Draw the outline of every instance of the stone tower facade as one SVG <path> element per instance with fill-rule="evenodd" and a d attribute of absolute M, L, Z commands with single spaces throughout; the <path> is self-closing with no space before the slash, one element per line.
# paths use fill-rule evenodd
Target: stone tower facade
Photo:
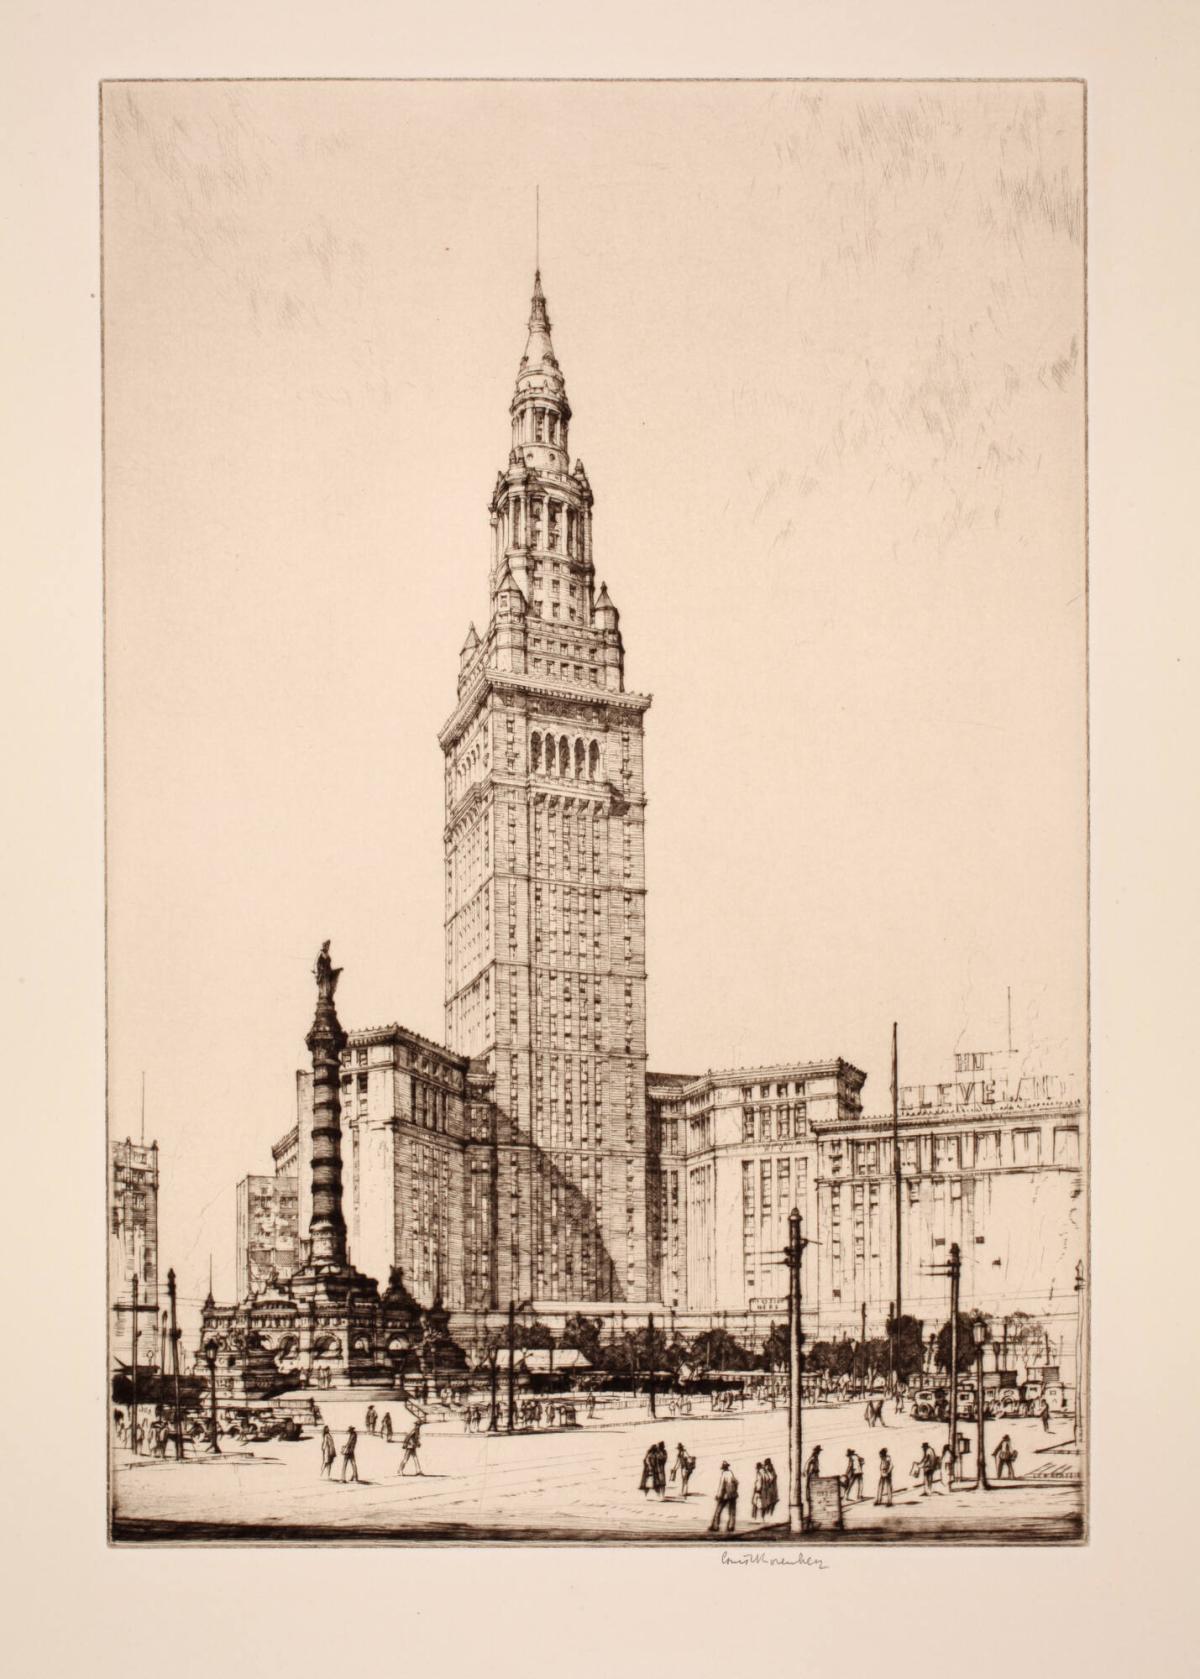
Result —
<path fill-rule="evenodd" d="M 593 496 L 582 461 L 569 462 L 570 409 L 539 275 L 535 279 L 526 343 L 510 408 L 512 445 L 491 497 L 490 616 L 482 637 L 472 624 L 461 652 L 457 707 L 439 736 L 445 759 L 446 1043 L 491 1076 L 491 1099 L 468 1146 L 466 1228 L 474 1307 L 527 1299 L 538 1302 L 646 1301 L 653 1288 L 647 1233 L 646 1021 L 643 724 L 650 697 L 626 691 L 619 614 L 602 582 L 597 589 L 593 545 Z"/>

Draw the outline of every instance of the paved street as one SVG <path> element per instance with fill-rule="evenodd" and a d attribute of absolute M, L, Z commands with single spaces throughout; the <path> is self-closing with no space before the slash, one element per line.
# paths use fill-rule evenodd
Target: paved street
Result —
<path fill-rule="evenodd" d="M 116 1538 L 259 1537 L 361 1538 L 391 1534 L 414 1537 L 607 1539 L 627 1542 L 705 1540 L 721 1461 L 728 1459 L 740 1482 L 737 1528 L 741 1541 L 786 1538 L 787 1411 L 758 1408 L 721 1416 L 704 1409 L 688 1417 L 649 1419 L 643 1407 L 614 1409 L 570 1431 L 466 1435 L 457 1419 L 431 1421 L 422 1431 L 420 1476 L 399 1476 L 404 1413 L 392 1405 L 398 1436 L 390 1446 L 361 1430 L 365 1399 L 319 1401 L 340 1449 L 350 1422 L 359 1428 L 359 1485 L 320 1478 L 319 1430 L 298 1443 L 273 1442 L 248 1449 L 223 1441 L 223 1456 L 178 1463 L 116 1453 L 113 1467 Z M 1020 1479 L 989 1494 L 968 1490 L 922 1498 L 909 1471 L 924 1439 L 940 1451 L 946 1428 L 888 1415 L 885 1428 L 868 1429 L 860 1402 L 805 1412 L 805 1454 L 820 1441 L 824 1473 L 841 1472 L 849 1445 L 865 1459 L 865 1500 L 847 1508 L 845 1534 L 833 1538 L 934 1541 L 946 1536 L 1068 1538 L 1080 1534 L 1081 1495 L 1074 1458 L 1039 1453 L 1039 1447 L 1070 1440 L 1070 1420 L 1057 1423 L 1049 1437 L 1035 1418 L 988 1426 L 989 1446 L 1007 1431 L 1018 1449 Z M 684 1501 L 670 1481 L 665 1500 L 638 1491 L 643 1453 L 655 1440 L 665 1441 L 671 1460 L 678 1440 L 698 1459 L 689 1498 Z M 781 1504 L 768 1524 L 749 1519 L 756 1462 L 769 1454 L 779 1476 Z M 873 1505 L 879 1449 L 886 1444 L 895 1465 L 895 1503 L 890 1511 Z M 959 1431 L 974 1439 L 970 1424 Z"/>

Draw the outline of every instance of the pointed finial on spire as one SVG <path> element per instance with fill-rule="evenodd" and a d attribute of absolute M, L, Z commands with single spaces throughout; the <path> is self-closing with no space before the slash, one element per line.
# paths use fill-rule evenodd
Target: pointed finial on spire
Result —
<path fill-rule="evenodd" d="M 540 273 L 540 183 L 535 188 L 535 274 Z"/>
<path fill-rule="evenodd" d="M 531 313 L 528 324 L 531 332 L 540 331 L 548 336 L 551 329 L 545 296 L 542 286 L 539 268 L 535 270 L 534 284 L 531 302 Z"/>

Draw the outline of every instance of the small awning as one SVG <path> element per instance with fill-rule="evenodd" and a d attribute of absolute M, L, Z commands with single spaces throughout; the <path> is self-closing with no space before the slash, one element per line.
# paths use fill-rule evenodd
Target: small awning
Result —
<path fill-rule="evenodd" d="M 569 1348 L 543 1349 L 527 1349 L 518 1356 L 521 1364 L 529 1373 L 540 1372 L 590 1369 L 590 1364 L 579 1349 Z M 500 1357 L 503 1363 L 504 1355 L 503 1350 Z"/>

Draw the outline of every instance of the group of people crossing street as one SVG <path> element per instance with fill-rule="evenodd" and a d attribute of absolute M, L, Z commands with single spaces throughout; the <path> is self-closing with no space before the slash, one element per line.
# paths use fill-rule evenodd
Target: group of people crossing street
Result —
<path fill-rule="evenodd" d="M 418 1455 L 422 1422 L 418 1417 L 404 1436 L 402 1457 L 397 1473 L 405 1476 L 409 1471 L 409 1464 L 413 1465 L 412 1474 L 423 1475 Z M 341 1481 L 358 1483 L 360 1479 L 357 1464 L 358 1430 L 350 1424 L 341 1452 Z M 320 1444 L 321 1478 L 334 1479 L 332 1472 L 338 1453 L 332 1430 L 327 1423 L 322 1428 Z M 373 1435 L 377 1433 L 386 1445 L 393 1441 L 393 1426 L 389 1412 L 380 1419 L 372 1406 L 368 1408 L 364 1421 L 368 1433 Z"/>

